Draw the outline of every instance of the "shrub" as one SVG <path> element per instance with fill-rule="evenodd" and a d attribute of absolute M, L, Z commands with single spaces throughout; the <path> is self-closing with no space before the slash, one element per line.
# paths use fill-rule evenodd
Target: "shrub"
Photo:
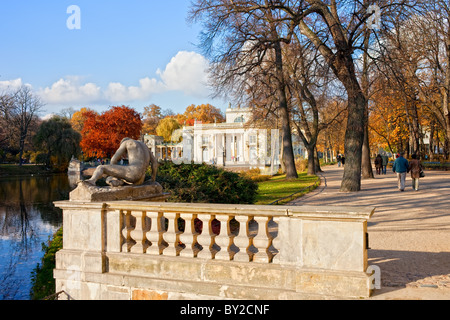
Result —
<path fill-rule="evenodd" d="M 261 175 L 261 172 L 259 168 L 255 168 L 253 169 L 242 171 L 239 172 L 240 175 L 249 179 L 250 179 L 255 182 L 261 182 L 269 180 L 272 176 L 268 175 Z"/>
<path fill-rule="evenodd" d="M 32 272 L 32 286 L 30 294 L 32 300 L 39 300 L 54 294 L 55 292 L 55 281 L 53 277 L 53 270 L 55 267 L 55 258 L 56 252 L 62 249 L 62 226 L 55 234 L 49 244 L 42 243 L 42 248 L 44 252 L 44 256 L 42 259 L 42 264 L 38 264 Z"/>
<path fill-rule="evenodd" d="M 171 192 L 171 196 L 168 201 L 172 202 L 203 203 L 219 203 L 242 204 L 253 204 L 256 198 L 258 186 L 254 181 L 237 173 L 227 171 L 210 165 L 202 164 L 174 164 L 171 162 L 165 162 L 160 164 L 158 171 L 157 180 L 163 187 L 166 191 Z"/>
<path fill-rule="evenodd" d="M 301 172 L 305 171 L 308 167 L 308 159 L 296 158 L 295 161 L 295 165 L 298 172 Z"/>

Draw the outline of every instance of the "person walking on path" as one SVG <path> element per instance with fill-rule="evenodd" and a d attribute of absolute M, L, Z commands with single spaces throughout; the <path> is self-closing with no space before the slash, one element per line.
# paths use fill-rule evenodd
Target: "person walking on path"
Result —
<path fill-rule="evenodd" d="M 419 189 L 419 183 L 420 173 L 423 169 L 423 168 L 420 162 L 417 158 L 416 154 L 412 154 L 412 159 L 409 163 L 408 168 L 408 172 L 411 172 L 412 184 L 413 190 L 418 191 Z"/>
<path fill-rule="evenodd" d="M 387 153 L 383 153 L 381 156 L 382 160 L 382 174 L 385 175 L 387 174 L 387 166 L 389 161 L 389 157 L 385 154 Z"/>
<path fill-rule="evenodd" d="M 341 159 L 341 154 L 338 154 L 337 158 L 338 166 L 339 167 L 341 167 L 341 163 L 342 157 Z"/>
<path fill-rule="evenodd" d="M 398 187 L 401 192 L 403 192 L 405 188 L 406 178 L 406 176 L 408 169 L 409 164 L 407 160 L 403 157 L 403 153 L 400 153 L 398 157 L 395 161 L 393 167 L 393 172 L 397 174 L 398 183 Z"/>
<path fill-rule="evenodd" d="M 376 172 L 379 176 L 381 174 L 382 166 L 383 161 L 381 156 L 379 153 L 375 159 L 375 162 Z"/>

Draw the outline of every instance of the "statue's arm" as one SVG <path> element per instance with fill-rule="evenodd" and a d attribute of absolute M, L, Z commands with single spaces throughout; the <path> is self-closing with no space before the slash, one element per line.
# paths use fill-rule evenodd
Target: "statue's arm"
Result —
<path fill-rule="evenodd" d="M 126 150 L 126 148 L 125 144 L 122 144 L 119 148 L 114 155 L 111 160 L 111 164 L 117 164 L 118 162 L 121 158 Z"/>

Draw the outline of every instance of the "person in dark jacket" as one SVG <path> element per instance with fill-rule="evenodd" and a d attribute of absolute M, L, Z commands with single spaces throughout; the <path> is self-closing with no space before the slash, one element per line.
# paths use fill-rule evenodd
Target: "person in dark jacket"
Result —
<path fill-rule="evenodd" d="M 400 153 L 398 157 L 395 161 L 393 167 L 393 172 L 397 174 L 398 182 L 398 186 L 399 190 L 403 192 L 405 188 L 406 179 L 406 175 L 408 171 L 409 162 L 403 157 L 403 153 Z"/>
<path fill-rule="evenodd" d="M 376 168 L 376 172 L 379 176 L 381 173 L 383 161 L 382 158 L 380 154 L 379 153 L 375 159 L 374 163 Z"/>
<path fill-rule="evenodd" d="M 389 157 L 385 154 L 387 153 L 384 153 L 381 155 L 382 159 L 382 174 L 385 175 L 387 174 L 387 166 L 389 162 Z"/>

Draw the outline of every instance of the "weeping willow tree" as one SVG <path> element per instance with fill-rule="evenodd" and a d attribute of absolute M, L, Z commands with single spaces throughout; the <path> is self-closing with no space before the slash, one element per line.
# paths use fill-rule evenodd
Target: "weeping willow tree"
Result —
<path fill-rule="evenodd" d="M 70 123 L 67 119 L 56 116 L 47 121 L 43 122 L 33 140 L 34 143 L 37 148 L 46 153 L 46 165 L 60 171 L 66 170 L 72 156 L 77 157 L 81 152 L 80 146 L 81 136 L 78 132 L 73 129 Z"/>

